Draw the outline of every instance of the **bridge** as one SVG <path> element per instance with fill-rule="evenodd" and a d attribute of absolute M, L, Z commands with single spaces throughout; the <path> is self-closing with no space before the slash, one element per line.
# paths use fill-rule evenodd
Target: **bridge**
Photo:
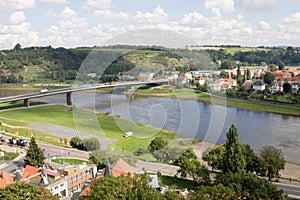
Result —
<path fill-rule="evenodd" d="M 17 101 L 23 100 L 24 101 L 24 105 L 25 107 L 29 107 L 30 106 L 29 99 L 39 98 L 47 96 L 50 96 L 62 94 L 66 94 L 66 99 L 67 105 L 72 105 L 72 93 L 86 90 L 90 90 L 97 89 L 115 87 L 122 87 L 138 85 L 147 84 L 167 84 L 170 82 L 167 80 L 153 80 L 155 81 L 140 82 L 142 81 L 122 82 L 118 82 L 114 84 L 106 84 L 108 83 L 101 84 L 83 85 L 66 88 L 59 89 L 47 91 L 42 91 L 37 93 L 33 93 L 20 95 L 13 96 L 0 98 L 0 103 L 3 103 Z"/>

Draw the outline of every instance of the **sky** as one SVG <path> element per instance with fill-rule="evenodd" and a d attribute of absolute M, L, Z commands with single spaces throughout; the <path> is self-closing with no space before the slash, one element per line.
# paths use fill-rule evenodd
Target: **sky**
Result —
<path fill-rule="evenodd" d="M 300 46 L 300 0 L 159 0 L 144 1 L 140 0 L 0 0 L 0 49 L 11 49 L 19 42 L 23 47 L 36 46 L 70 47 L 89 46 L 100 46 L 107 41 L 122 34 L 147 28 L 171 31 L 191 39 L 197 45 L 238 45 L 255 47 L 256 46 Z"/>

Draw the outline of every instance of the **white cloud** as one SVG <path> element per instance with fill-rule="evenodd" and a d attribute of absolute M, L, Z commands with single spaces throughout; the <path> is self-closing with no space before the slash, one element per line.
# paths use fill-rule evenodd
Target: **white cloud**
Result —
<path fill-rule="evenodd" d="M 54 18 L 57 16 L 56 12 L 52 9 L 48 9 L 50 10 L 46 10 L 48 11 L 44 14 L 47 16 Z"/>
<path fill-rule="evenodd" d="M 161 7 L 160 5 L 157 5 L 153 12 L 145 12 L 137 11 L 134 17 L 133 17 L 136 22 L 141 23 L 155 24 L 160 23 L 164 23 L 168 21 L 168 16 L 165 12 Z"/>
<path fill-rule="evenodd" d="M 112 1 L 110 0 L 86 0 L 85 5 L 86 8 L 88 8 L 96 10 L 106 10 L 111 8 L 112 6 Z"/>
<path fill-rule="evenodd" d="M 43 2 L 49 3 L 62 4 L 67 4 L 68 2 L 68 0 L 40 0 Z"/>
<path fill-rule="evenodd" d="M 270 24 L 265 21 L 260 21 L 259 24 L 259 26 L 258 26 L 260 30 L 265 31 L 267 31 L 271 29 L 270 25 L 268 25 Z"/>
<path fill-rule="evenodd" d="M 9 18 L 11 23 L 14 24 L 18 24 L 25 21 L 26 19 L 26 18 L 23 11 L 17 11 L 13 13 L 9 16 Z"/>
<path fill-rule="evenodd" d="M 96 17 L 98 17 L 105 21 L 106 20 L 111 20 L 118 19 L 127 20 L 133 16 L 130 16 L 130 14 L 123 12 L 115 12 L 111 10 L 107 9 L 108 10 L 95 10 L 94 12 Z"/>
<path fill-rule="evenodd" d="M 235 5 L 234 0 L 205 0 L 205 7 L 208 9 L 212 9 L 217 8 L 223 11 L 229 12 L 233 12 L 234 11 L 234 7 Z"/>
<path fill-rule="evenodd" d="M 300 23 L 300 12 L 296 12 L 298 13 L 294 13 L 287 17 L 283 19 L 284 22 L 289 24 L 294 23 Z"/>
<path fill-rule="evenodd" d="M 277 1 L 279 0 L 238 0 L 236 4 L 241 7 L 245 9 L 254 10 L 254 11 L 261 10 L 268 10 L 272 9 L 277 6 Z"/>
<path fill-rule="evenodd" d="M 58 45 L 67 46 L 81 46 L 85 41 L 84 37 L 87 37 L 88 24 L 86 18 L 78 16 L 77 12 L 69 7 L 65 7 L 58 16 L 58 20 L 57 23 L 51 26 L 44 32 L 43 33 L 43 43 L 47 43 L 47 42 L 54 46 Z"/>
<path fill-rule="evenodd" d="M 184 15 L 183 19 L 181 20 L 181 24 L 192 26 L 196 26 L 203 25 L 205 22 L 206 24 L 206 18 L 201 14 L 197 12 L 191 12 L 193 13 L 188 13 Z"/>
<path fill-rule="evenodd" d="M 1 9 L 6 10 L 6 9 L 13 10 L 22 10 L 34 8 L 36 4 L 35 0 L 1 0 L 0 3 L 0 11 Z"/>

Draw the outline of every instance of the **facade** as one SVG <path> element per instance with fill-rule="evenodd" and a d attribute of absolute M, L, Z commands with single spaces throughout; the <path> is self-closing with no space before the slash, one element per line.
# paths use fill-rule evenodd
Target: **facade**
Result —
<path fill-rule="evenodd" d="M 95 165 L 82 164 L 80 165 L 66 166 L 58 168 L 57 171 L 60 175 L 66 178 L 68 187 L 68 192 L 70 193 L 74 192 L 78 190 L 81 190 L 85 182 L 89 179 L 94 178 L 97 172 L 97 169 Z"/>
<path fill-rule="evenodd" d="M 260 81 L 255 81 L 257 82 L 254 82 L 252 86 L 254 90 L 262 91 L 265 90 L 266 86 L 266 84 L 265 83 Z"/>

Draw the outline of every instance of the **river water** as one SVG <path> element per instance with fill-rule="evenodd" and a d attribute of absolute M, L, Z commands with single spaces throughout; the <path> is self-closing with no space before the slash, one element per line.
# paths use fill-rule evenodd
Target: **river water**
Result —
<path fill-rule="evenodd" d="M 270 145 L 280 148 L 283 152 L 287 161 L 300 164 L 300 117 L 261 112 L 250 111 L 236 108 L 208 104 L 194 100 L 157 97 L 137 98 L 130 100 L 122 94 L 75 93 L 73 97 L 74 105 L 103 112 L 108 112 L 136 122 L 139 122 L 176 132 L 183 138 L 196 138 L 216 143 L 223 143 L 226 139 L 226 134 L 232 123 L 238 127 L 240 141 L 251 145 L 253 149 L 257 152 L 261 147 Z M 65 95 L 59 95 L 42 98 L 38 100 L 50 103 L 54 103 L 65 104 L 66 99 Z"/>

